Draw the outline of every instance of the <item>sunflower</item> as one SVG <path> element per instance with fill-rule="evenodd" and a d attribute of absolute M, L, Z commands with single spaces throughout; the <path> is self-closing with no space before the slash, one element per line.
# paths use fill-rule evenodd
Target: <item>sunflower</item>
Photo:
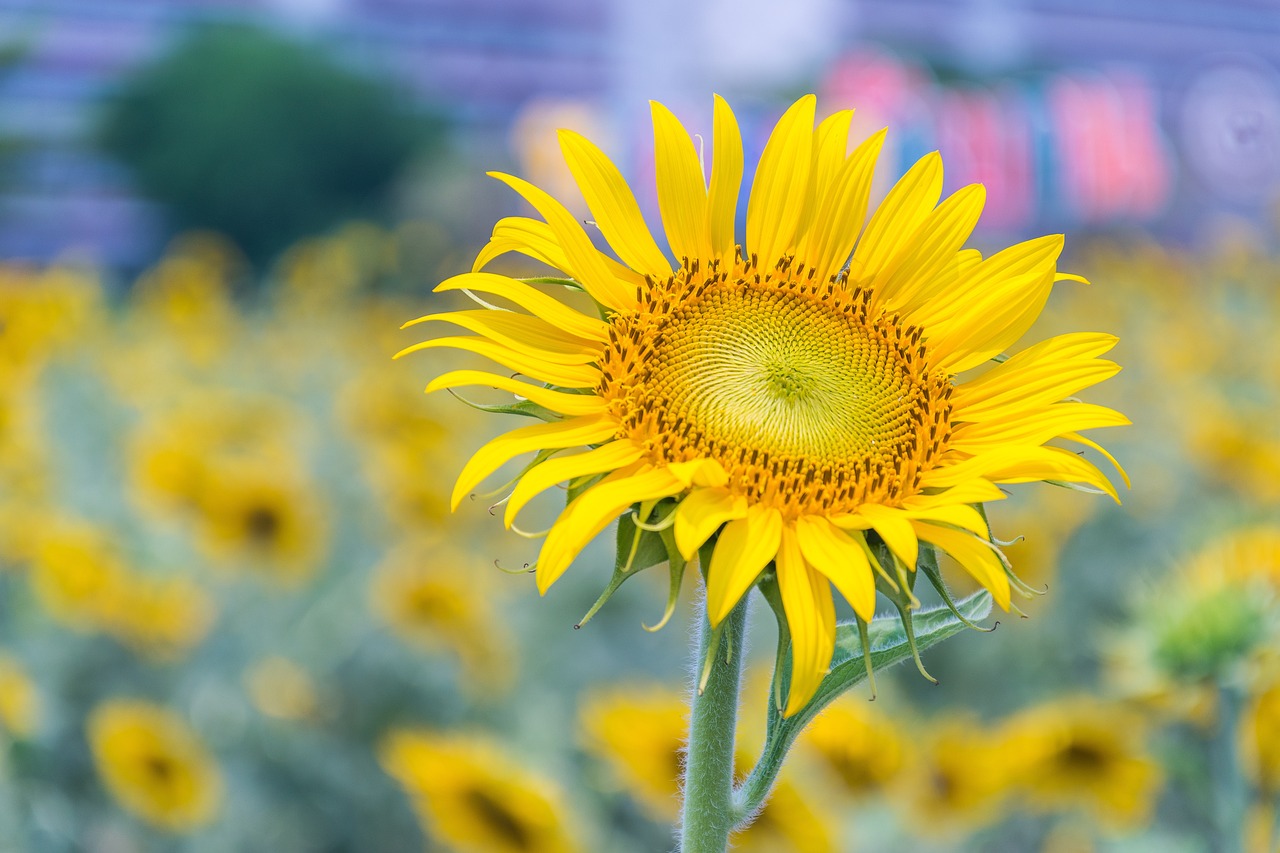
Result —
<path fill-rule="evenodd" d="M 679 783 L 683 769 L 681 756 L 688 734 L 688 714 L 685 698 L 681 692 L 657 686 L 642 687 L 637 685 L 598 693 L 588 698 L 580 711 L 580 726 L 588 752 L 603 761 L 622 788 L 637 800 L 656 821 L 673 822 L 679 815 Z"/>
<path fill-rule="evenodd" d="M 112 700 L 94 709 L 88 723 L 88 735 L 97 768 L 107 787 L 122 806 L 150 824 L 175 832 L 186 832 L 208 823 L 216 816 L 222 796 L 222 780 L 213 757 L 181 718 L 168 709 L 142 701 Z"/>
<path fill-rule="evenodd" d="M 536 565 L 537 586 L 544 594 L 591 539 L 638 503 L 644 523 L 661 500 L 674 508 L 655 522 L 668 527 L 684 560 L 714 542 L 705 571 L 707 618 L 716 628 L 772 563 L 793 649 L 787 716 L 796 713 L 814 693 L 831 661 L 835 634 L 834 586 L 864 622 L 875 615 L 877 574 L 909 610 L 909 582 L 923 544 L 948 553 L 1008 610 L 1011 579 L 976 504 L 1002 498 L 999 483 L 1054 481 L 1117 494 L 1098 468 L 1054 439 L 1100 449 L 1081 429 L 1128 424 L 1119 412 L 1068 398 L 1120 369 L 1099 357 L 1117 342 L 1111 334 L 1077 333 L 1054 337 L 1004 357 L 1039 315 L 1056 280 L 1081 278 L 1056 271 L 1062 236 L 1033 239 L 987 257 L 963 248 L 984 206 L 983 186 L 966 186 L 941 202 L 942 161 L 936 152 L 923 157 L 898 181 L 864 226 L 882 131 L 847 153 L 851 111 L 837 112 L 814 129 L 816 99 L 810 94 L 793 103 L 774 128 L 761 156 L 747 203 L 745 241 L 734 234 L 744 160 L 739 127 L 726 101 L 716 97 L 709 185 L 691 138 L 670 110 L 653 103 L 658 207 L 676 264 L 659 248 L 618 168 L 586 138 L 561 130 L 560 146 L 598 228 L 620 261 L 602 253 L 560 201 L 517 177 L 493 172 L 543 216 L 500 219 L 469 273 L 443 281 L 436 291 L 467 291 L 485 308 L 430 314 L 409 322 L 451 323 L 474 334 L 434 338 L 403 350 L 453 347 L 495 360 L 505 371 L 453 370 L 430 382 L 427 391 L 484 385 L 519 395 L 517 409 L 545 419 L 490 440 L 464 466 L 452 494 L 453 506 L 509 460 L 538 451 L 506 500 L 504 519 L 509 526 L 534 496 L 567 480 L 574 496 L 545 537 Z M 582 314 L 528 281 L 482 271 L 495 257 L 519 252 L 567 274 L 559 283 L 586 292 L 599 312 Z M 476 294 L 508 302 L 518 310 L 504 310 Z"/>
<path fill-rule="evenodd" d="M 1035 807 L 1050 810 L 1075 807 L 1085 807 L 1116 827 L 1134 827 L 1149 820 L 1162 777 L 1158 766 L 1142 749 L 1143 729 L 1141 718 L 1128 710 L 1087 698 L 1052 702 L 1023 712 L 1006 721 L 998 738 L 1006 755 L 1017 756 L 1012 784 Z"/>
<path fill-rule="evenodd" d="M 383 740 L 379 753 L 382 766 L 405 790 L 428 831 L 453 850 L 492 853 L 568 853 L 579 848 L 569 835 L 559 794 L 551 782 L 516 766 L 498 745 L 485 740 L 454 735 L 439 736 L 423 732 L 396 729 Z"/>
<path fill-rule="evenodd" d="M 0 730 L 15 738 L 27 738 L 34 734 L 39 725 L 41 705 L 39 692 L 22 664 L 9 653 L 0 652 Z"/>
<path fill-rule="evenodd" d="M 868 797 L 883 792 L 901 776 L 909 758 L 907 736 L 886 717 L 875 713 L 863 703 L 838 701 L 827 708 L 805 730 L 801 741 L 830 773 L 844 792 L 854 797 Z"/>

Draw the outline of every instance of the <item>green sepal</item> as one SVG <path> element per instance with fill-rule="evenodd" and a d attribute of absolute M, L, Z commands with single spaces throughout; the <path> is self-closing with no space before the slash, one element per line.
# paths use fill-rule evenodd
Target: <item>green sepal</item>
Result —
<path fill-rule="evenodd" d="M 837 624 L 835 647 L 830 669 L 810 701 L 793 716 L 784 719 L 773 700 L 769 702 L 765 745 L 757 764 L 734 794 L 735 818 L 740 826 L 751 818 L 763 804 L 776 779 L 788 751 L 806 725 L 837 697 L 867 679 L 869 671 L 887 667 L 913 656 L 913 643 L 903 622 L 881 615 L 866 628 L 871 667 L 867 666 L 860 627 L 856 622 Z M 967 622 L 977 622 L 991 613 L 992 599 L 988 592 L 982 590 L 954 603 L 955 613 L 947 606 L 918 610 L 912 614 L 915 650 L 926 649 L 965 630 Z M 788 656 L 781 656 L 781 671 L 775 673 L 775 681 L 785 689 L 790 677 L 790 661 Z"/>
<path fill-rule="evenodd" d="M 562 278 L 547 276 L 532 277 L 518 279 L 522 282 L 532 284 L 548 284 L 560 286 L 580 292 L 586 292 L 584 287 L 579 283 L 571 279 Z"/>
<path fill-rule="evenodd" d="M 564 416 L 529 400 L 521 400 L 511 404 L 480 404 L 454 393 L 455 398 L 474 409 L 492 414 L 513 414 L 536 418 L 548 422 L 563 420 Z"/>
<path fill-rule="evenodd" d="M 924 542 L 920 542 L 920 556 L 917 571 L 924 574 L 949 610 L 969 628 L 987 633 L 995 629 L 982 627 L 975 622 L 968 620 L 957 607 L 953 597 L 943 577 L 938 563 L 936 551 L 932 546 Z"/>
<path fill-rule="evenodd" d="M 662 616 L 658 623 L 652 626 L 641 624 L 645 631 L 656 632 L 667 624 L 674 612 L 682 585 L 687 563 L 676 546 L 673 527 L 667 527 L 658 534 L 661 538 L 666 550 L 666 554 L 669 566 L 669 589 L 667 602 Z"/>
<path fill-rule="evenodd" d="M 611 578 L 605 589 L 580 621 L 573 627 L 580 628 L 590 620 L 627 579 L 643 570 L 668 560 L 667 547 L 660 533 L 641 529 L 635 524 L 633 510 L 629 510 L 619 518 L 617 526 L 615 552 L 615 563 Z"/>

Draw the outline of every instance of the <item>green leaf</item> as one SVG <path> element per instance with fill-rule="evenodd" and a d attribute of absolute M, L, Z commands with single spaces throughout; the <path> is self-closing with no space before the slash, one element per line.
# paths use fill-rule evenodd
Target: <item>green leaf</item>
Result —
<path fill-rule="evenodd" d="M 791 747 L 805 726 L 837 697 L 865 680 L 868 674 L 859 626 L 856 622 L 838 624 L 831 668 L 808 704 L 790 718 L 783 718 L 774 700 L 769 703 L 765 746 L 756 766 L 735 794 L 736 810 L 741 820 L 753 815 L 764 802 Z M 965 630 L 968 622 L 976 622 L 989 615 L 992 605 L 991 595 L 984 590 L 955 602 L 955 612 L 946 606 L 915 611 L 911 614 L 917 650 L 924 650 Z M 913 657 L 913 644 L 902 621 L 882 614 L 869 625 L 868 638 L 872 668 L 878 670 Z M 790 675 L 790 655 L 781 655 L 775 678 L 784 696 Z"/>
<path fill-rule="evenodd" d="M 590 620 L 627 579 L 643 570 L 668 560 L 668 549 L 661 533 L 636 527 L 633 510 L 629 509 L 618 520 L 616 533 L 615 562 L 611 578 L 605 589 L 580 621 L 574 626 L 579 629 Z M 670 511 L 665 501 L 661 506 Z"/>

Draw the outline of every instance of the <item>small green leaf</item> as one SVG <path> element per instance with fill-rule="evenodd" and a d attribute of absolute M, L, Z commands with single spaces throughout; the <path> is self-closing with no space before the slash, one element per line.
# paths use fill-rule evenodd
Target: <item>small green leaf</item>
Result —
<path fill-rule="evenodd" d="M 552 421 L 563 420 L 562 415 L 528 400 L 522 400 L 509 404 L 479 404 L 454 393 L 454 396 L 465 404 L 477 410 L 493 414 L 513 414 L 537 418 L 548 422 Z"/>
<path fill-rule="evenodd" d="M 668 560 L 667 546 L 660 533 L 639 528 L 634 521 L 632 510 L 628 510 L 618 520 L 616 533 L 615 564 L 611 578 L 605 589 L 584 616 L 574 627 L 581 628 L 591 619 L 627 579 L 643 570 Z M 571 493 L 570 500 L 575 496 Z"/>

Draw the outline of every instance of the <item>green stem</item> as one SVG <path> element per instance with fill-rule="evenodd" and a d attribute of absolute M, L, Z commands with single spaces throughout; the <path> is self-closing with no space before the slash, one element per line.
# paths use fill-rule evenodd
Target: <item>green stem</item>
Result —
<path fill-rule="evenodd" d="M 1243 698 L 1240 688 L 1230 684 L 1220 684 L 1218 692 L 1218 721 L 1211 748 L 1211 777 L 1216 796 L 1215 821 L 1219 840 L 1217 849 L 1227 853 L 1241 853 L 1244 849 L 1244 827 L 1249 797 L 1247 783 L 1239 763 L 1237 752 L 1239 725 L 1243 707 Z"/>
<path fill-rule="evenodd" d="M 704 690 L 698 692 L 698 681 L 714 636 L 705 614 L 705 608 L 699 608 L 699 628 L 689 735 L 685 764 L 683 788 L 684 798 L 681 831 L 681 853 L 725 853 L 736 818 L 732 801 L 735 733 L 746 621 L 746 599 L 745 595 L 719 627 L 721 633 Z"/>

